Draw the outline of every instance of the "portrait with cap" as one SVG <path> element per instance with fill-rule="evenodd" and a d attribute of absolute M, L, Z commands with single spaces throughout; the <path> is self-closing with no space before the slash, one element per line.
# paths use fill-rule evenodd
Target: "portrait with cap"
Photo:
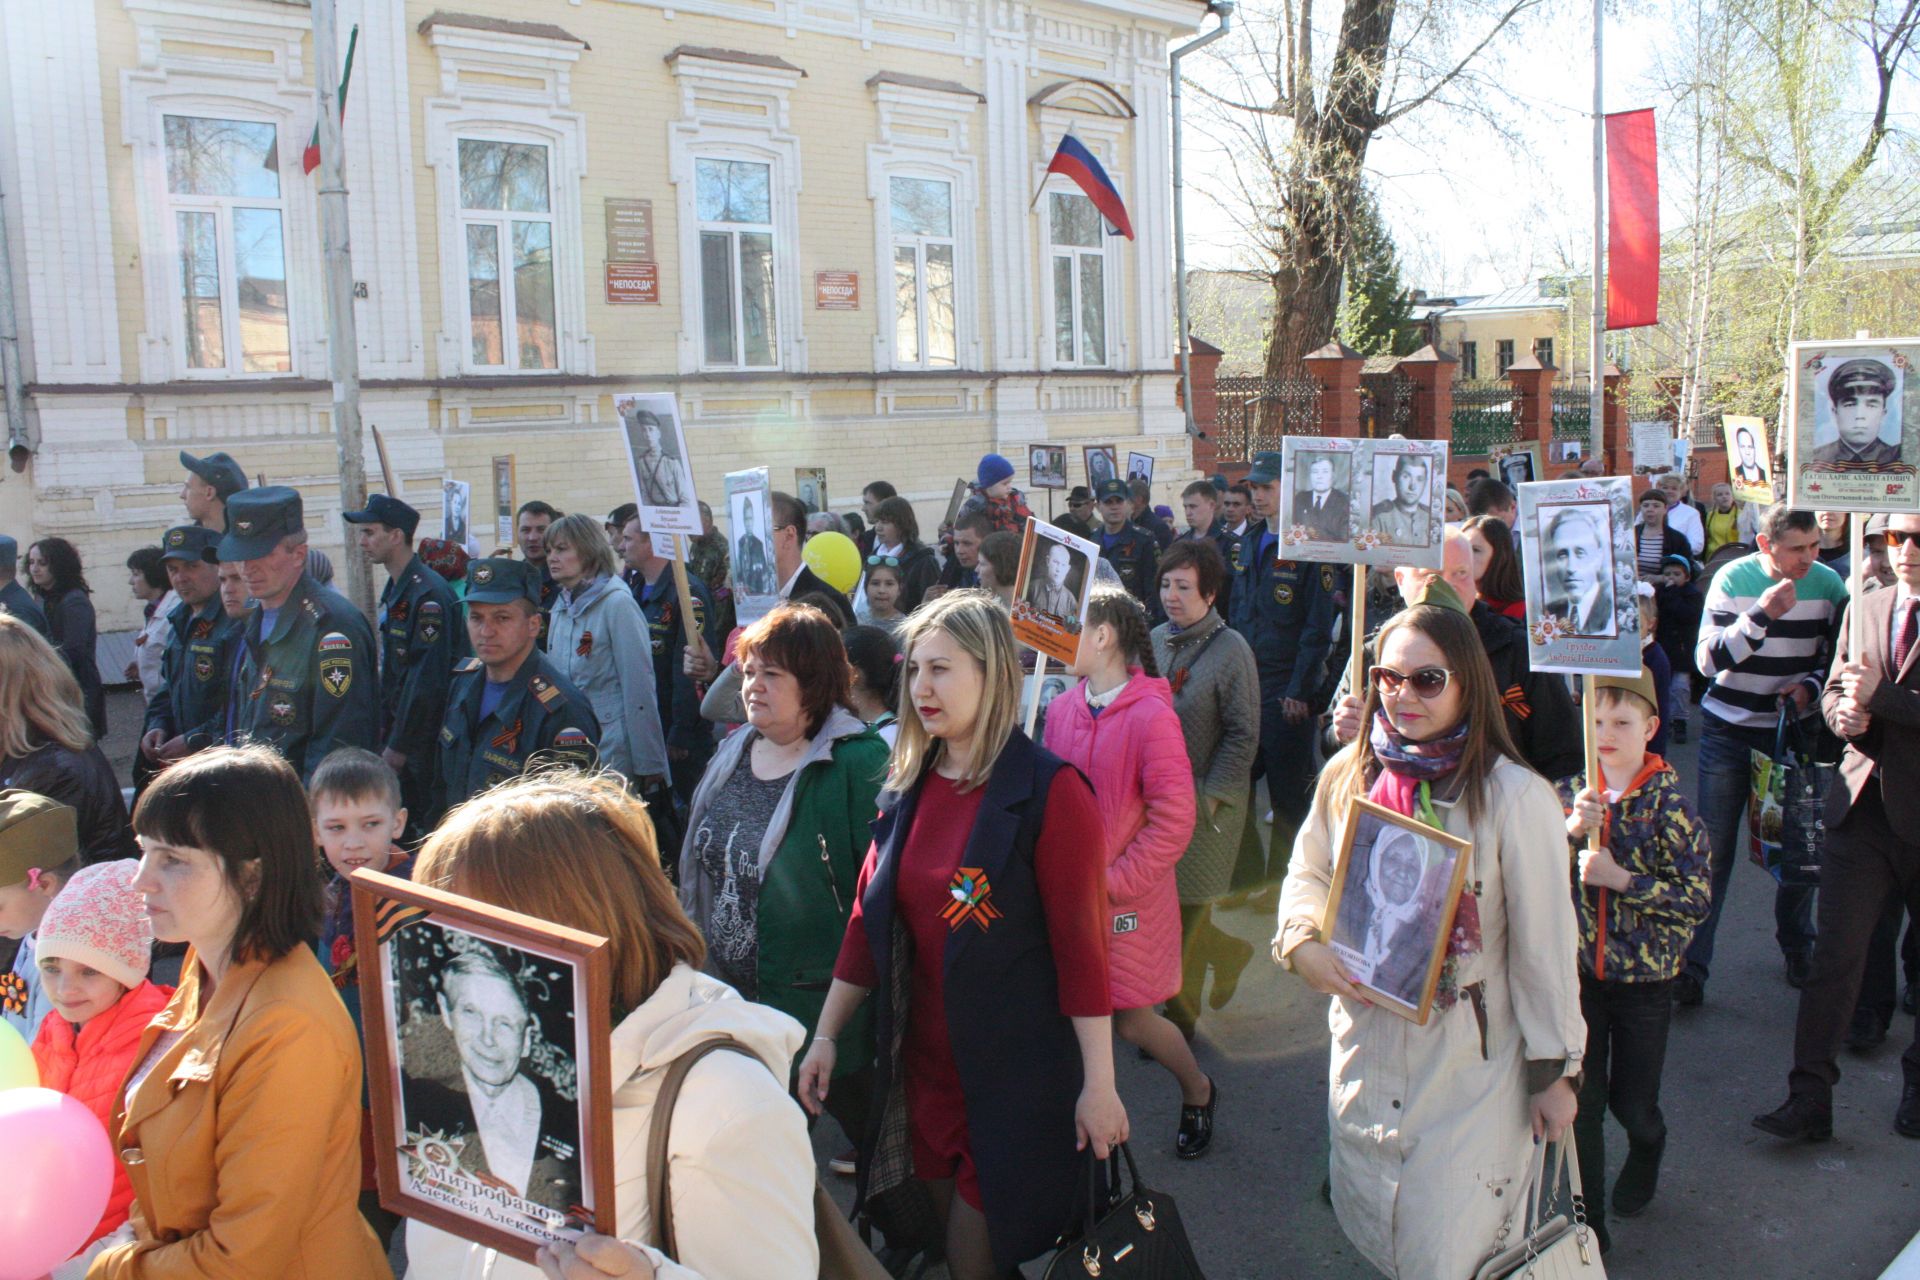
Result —
<path fill-rule="evenodd" d="M 662 393 L 616 395 L 613 403 L 625 446 L 643 529 L 651 533 L 667 532 L 698 536 L 702 531 L 688 449 L 675 395 Z"/>
<path fill-rule="evenodd" d="M 1788 478 L 1792 505 L 1866 512 L 1914 509 L 1920 502 L 1920 426 L 1910 387 L 1913 360 L 1920 359 L 1920 344 L 1852 343 L 1794 344 L 1790 399 L 1793 417 L 1789 446 L 1792 462 Z"/>
<path fill-rule="evenodd" d="M 1322 929 L 1323 936 L 1356 984 L 1383 998 L 1380 1006 L 1402 1018 L 1425 1022 L 1469 860 L 1472 844 L 1356 796 L 1351 802 Z"/>

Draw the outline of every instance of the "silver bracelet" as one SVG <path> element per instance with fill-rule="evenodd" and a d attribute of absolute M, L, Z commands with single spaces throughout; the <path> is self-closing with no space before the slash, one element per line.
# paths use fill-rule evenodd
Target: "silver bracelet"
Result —
<path fill-rule="evenodd" d="M 822 1035 L 817 1035 L 812 1038 L 813 1042 L 825 1041 L 830 1042 L 834 1042 L 836 1038 L 832 1036 Z"/>

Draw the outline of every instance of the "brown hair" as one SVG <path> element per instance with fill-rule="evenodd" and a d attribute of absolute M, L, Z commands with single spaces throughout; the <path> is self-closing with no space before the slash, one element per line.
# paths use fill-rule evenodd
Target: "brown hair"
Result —
<path fill-rule="evenodd" d="M 1149 677 L 1158 675 L 1145 609 L 1130 592 L 1110 584 L 1096 584 L 1089 590 L 1083 621 L 1085 630 L 1102 624 L 1114 627 L 1118 644 L 1129 667 L 1139 665 Z"/>
<path fill-rule="evenodd" d="M 902 541 L 903 550 L 919 545 L 920 533 L 916 514 L 911 503 L 906 499 L 890 495 L 876 505 L 872 518 L 875 524 L 884 521 L 892 524 Z"/>
<path fill-rule="evenodd" d="M 851 684 L 851 671 L 839 629 L 824 610 L 804 603 L 779 605 L 741 633 L 736 644 L 735 661 L 742 666 L 754 656 L 793 675 L 799 685 L 808 738 L 817 735 L 834 707 L 847 705 Z"/>
<path fill-rule="evenodd" d="M 316 804 L 324 795 L 347 801 L 377 801 L 396 811 L 405 807 L 399 778 L 383 758 L 363 748 L 348 746 L 330 751 L 318 765 L 308 784 L 309 799 Z"/>
<path fill-rule="evenodd" d="M 705 958 L 705 941 L 683 911 L 662 867 L 654 827 L 644 804 L 611 775 L 552 770 L 517 778 L 485 792 L 454 809 L 422 847 L 414 871 L 414 880 L 609 939 L 612 997 L 618 1015 L 643 1005 L 678 962 L 699 969 Z"/>
<path fill-rule="evenodd" d="M 1188 567 L 1195 572 L 1198 592 L 1212 604 L 1217 601 L 1227 576 L 1226 562 L 1218 549 L 1210 539 L 1182 538 L 1174 541 L 1159 558 L 1157 569 L 1158 578 L 1163 580 L 1169 572 Z"/>
<path fill-rule="evenodd" d="M 1511 528 L 1495 515 L 1472 516 L 1461 527 L 1466 534 L 1478 531 L 1490 550 L 1488 566 L 1477 582 L 1481 598 L 1497 600 L 1503 604 L 1523 600 L 1525 593 L 1518 557 L 1514 551 Z"/>
<path fill-rule="evenodd" d="M 1006 589 L 1011 590 L 1015 583 L 1023 542 L 1022 535 L 1011 531 L 1001 530 L 987 535 L 981 542 L 979 554 L 981 560 L 992 565 L 996 580 Z"/>
<path fill-rule="evenodd" d="M 1462 693 L 1462 717 L 1470 727 L 1457 771 L 1470 820 L 1477 821 L 1488 803 L 1487 782 L 1501 756 L 1525 764 L 1507 731 L 1500 694 L 1478 632 L 1468 615 L 1450 607 L 1424 604 L 1409 606 L 1383 624 L 1372 643 L 1376 662 L 1393 632 L 1410 626 L 1438 646 Z M 1378 686 L 1368 679 L 1364 693 L 1359 737 L 1325 765 L 1318 786 L 1318 798 L 1328 814 L 1344 814 L 1348 797 L 1366 794 L 1379 768 L 1368 733 L 1382 704 Z"/>

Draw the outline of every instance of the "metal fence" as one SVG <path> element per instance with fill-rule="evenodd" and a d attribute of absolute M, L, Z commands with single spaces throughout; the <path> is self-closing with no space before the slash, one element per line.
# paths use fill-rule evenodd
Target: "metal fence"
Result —
<path fill-rule="evenodd" d="M 1260 376 L 1221 377 L 1216 383 L 1217 413 L 1214 437 L 1219 459 L 1226 461 L 1246 461 L 1259 452 L 1277 449 L 1283 436 L 1324 435 L 1321 406 L 1322 390 L 1319 382 L 1311 378 L 1273 379 Z"/>
<path fill-rule="evenodd" d="M 1510 384 L 1504 381 L 1490 382 L 1463 382 L 1455 384 L 1453 394 L 1451 455 L 1456 456 L 1485 456 L 1494 447 L 1517 442 L 1519 438 L 1518 417 L 1518 395 Z"/>

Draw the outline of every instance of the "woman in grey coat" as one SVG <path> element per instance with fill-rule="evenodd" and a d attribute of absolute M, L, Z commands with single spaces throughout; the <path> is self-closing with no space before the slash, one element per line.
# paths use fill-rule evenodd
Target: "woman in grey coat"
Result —
<path fill-rule="evenodd" d="M 1213 606 L 1228 574 L 1224 559 L 1210 540 L 1181 538 L 1162 555 L 1158 566 L 1160 599 L 1169 620 L 1151 632 L 1156 662 L 1172 689 L 1193 772 L 1198 806 L 1192 841 L 1175 868 L 1182 927 L 1182 991 L 1167 1005 L 1167 1015 L 1191 1040 L 1208 968 L 1215 972 L 1210 1004 L 1215 1010 L 1225 1007 L 1254 951 L 1251 945 L 1217 928 L 1211 920 L 1212 903 L 1227 893 L 1248 813 L 1250 778 L 1259 741 L 1259 703 L 1257 665 L 1248 643 L 1223 621 Z"/>
<path fill-rule="evenodd" d="M 667 755 L 657 702 L 650 631 L 630 588 L 616 575 L 613 551 L 600 522 L 578 512 L 558 519 L 547 531 L 548 567 L 561 589 L 551 613 L 547 656 L 587 699 L 600 726 L 599 763 L 638 783 L 643 794 L 668 773 Z"/>

